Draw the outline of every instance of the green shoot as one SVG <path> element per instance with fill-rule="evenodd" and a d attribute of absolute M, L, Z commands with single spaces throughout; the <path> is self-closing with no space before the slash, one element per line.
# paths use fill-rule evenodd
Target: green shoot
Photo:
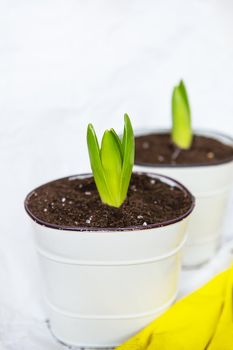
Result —
<path fill-rule="evenodd" d="M 174 87 L 172 98 L 172 141 L 178 148 L 183 149 L 189 149 L 191 146 L 193 137 L 192 130 L 191 119 L 191 115 L 187 92 L 183 81 L 181 80 L 178 86 Z"/>
<path fill-rule="evenodd" d="M 89 123 L 87 130 L 87 140 L 90 162 L 95 182 L 102 202 L 110 206 L 119 208 L 126 198 L 131 177 L 134 160 L 135 147 L 134 144 L 134 135 L 130 119 L 126 113 L 124 116 L 124 131 L 122 141 L 119 137 L 114 130 L 115 129 L 106 130 L 102 138 L 101 147 L 99 145 L 93 125 Z"/>

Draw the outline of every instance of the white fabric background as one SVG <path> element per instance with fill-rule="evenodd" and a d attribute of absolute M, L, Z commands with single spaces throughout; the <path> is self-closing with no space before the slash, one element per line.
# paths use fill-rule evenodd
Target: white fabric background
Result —
<path fill-rule="evenodd" d="M 43 321 L 44 317 L 40 291 L 40 276 L 30 228 L 23 207 L 24 196 L 35 186 L 52 179 L 89 170 L 85 138 L 87 122 L 93 122 L 100 134 L 105 128 L 113 127 L 120 131 L 123 124 L 123 113 L 128 112 L 135 127 L 162 127 L 170 125 L 170 98 L 172 86 L 182 77 L 187 85 L 192 106 L 194 126 L 208 128 L 233 134 L 233 2 L 229 0 L 153 0 L 95 0 L 33 0 L 0 0 L 0 162 L 1 166 L 0 181 L 1 191 L 0 214 L 0 349 L 35 350 L 62 349 L 50 336 Z M 218 257 L 208 266 L 198 271 L 183 273 L 181 293 L 186 293 L 197 286 L 220 267 L 222 259 Z M 231 217 L 226 230 L 227 241 L 233 234 Z"/>

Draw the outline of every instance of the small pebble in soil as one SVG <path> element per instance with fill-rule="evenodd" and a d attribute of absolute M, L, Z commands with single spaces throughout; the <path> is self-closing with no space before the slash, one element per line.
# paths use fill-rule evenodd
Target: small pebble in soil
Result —
<path fill-rule="evenodd" d="M 91 192 L 87 191 L 86 190 L 85 195 L 91 195 Z"/>
<path fill-rule="evenodd" d="M 64 197 L 60 200 L 64 203 L 66 200 L 66 198 Z"/>
<path fill-rule="evenodd" d="M 137 218 L 139 219 L 143 219 L 143 216 L 142 215 L 138 215 Z"/>
<path fill-rule="evenodd" d="M 164 161 L 164 157 L 160 155 L 158 157 L 158 161 L 163 162 Z"/>
<path fill-rule="evenodd" d="M 47 212 L 47 208 L 44 208 L 44 212 Z"/>
<path fill-rule="evenodd" d="M 148 149 L 149 147 L 149 143 L 147 142 L 143 142 L 142 147 L 144 149 Z"/>
<path fill-rule="evenodd" d="M 79 184 L 79 186 L 77 187 L 82 188 L 83 186 L 83 184 Z"/>
<path fill-rule="evenodd" d="M 87 224 L 90 224 L 91 222 L 90 218 L 89 220 L 88 218 L 86 221 Z"/>
<path fill-rule="evenodd" d="M 207 155 L 208 160 L 209 159 L 213 159 L 215 155 L 214 154 L 213 152 L 208 152 Z"/>
<path fill-rule="evenodd" d="M 147 226 L 147 222 L 143 222 L 143 226 Z"/>
<path fill-rule="evenodd" d="M 155 184 L 155 180 L 153 179 L 151 179 L 150 182 L 151 184 Z"/>

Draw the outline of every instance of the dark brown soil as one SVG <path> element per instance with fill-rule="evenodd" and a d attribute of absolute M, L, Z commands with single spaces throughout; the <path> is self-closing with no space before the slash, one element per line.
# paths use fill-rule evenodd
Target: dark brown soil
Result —
<path fill-rule="evenodd" d="M 136 164 L 146 165 L 167 166 L 165 165 L 174 166 L 184 166 L 207 165 L 212 165 L 221 164 L 233 160 L 233 147 L 225 144 L 213 138 L 195 135 L 193 141 L 191 148 L 188 150 L 180 150 L 175 147 L 171 140 L 170 134 L 166 133 L 154 133 L 136 137 L 135 141 L 136 145 Z"/>
<path fill-rule="evenodd" d="M 189 214 L 193 207 L 193 197 L 178 185 L 173 187 L 168 183 L 162 182 L 157 178 L 138 173 L 132 176 L 127 198 L 120 208 L 111 207 L 103 204 L 100 199 L 92 176 L 86 177 L 73 177 L 61 179 L 46 184 L 36 189 L 27 196 L 25 203 L 25 207 L 30 216 L 39 223 L 47 226 L 70 229 L 88 230 L 93 229 L 112 229 L 116 228 L 121 229 L 134 229 L 135 227 L 148 228 L 152 225 L 159 226 L 167 225 L 171 221 L 177 221 Z"/>

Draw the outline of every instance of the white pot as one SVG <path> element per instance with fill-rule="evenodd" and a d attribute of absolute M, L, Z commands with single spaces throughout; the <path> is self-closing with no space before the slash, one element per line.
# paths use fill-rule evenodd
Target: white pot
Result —
<path fill-rule="evenodd" d="M 57 229 L 43 222 L 35 222 L 35 218 L 29 210 L 25 200 L 25 207 L 33 223 L 36 245 L 45 282 L 45 294 L 52 333 L 61 341 L 67 344 L 82 347 L 108 347 L 120 344 L 137 332 L 158 316 L 170 306 L 176 298 L 180 269 L 180 252 L 186 238 L 185 230 L 188 217 L 194 207 L 194 200 L 192 196 L 192 205 L 184 216 L 165 223 L 165 226 L 149 225 L 140 229 L 133 228 L 90 231 L 82 231 L 77 227 L 64 230 Z M 185 188 L 171 179 L 159 176 L 161 180 L 170 184 L 180 186 L 190 197 L 191 195 Z M 150 175 L 154 178 L 158 178 L 158 176 Z"/>
<path fill-rule="evenodd" d="M 183 184 L 194 194 L 196 201 L 196 205 L 192 217 L 188 226 L 188 238 L 183 253 L 183 265 L 189 267 L 197 266 L 206 262 L 214 256 L 220 245 L 221 241 L 221 236 L 226 208 L 231 192 L 233 180 L 233 160 L 225 163 L 214 165 L 190 166 L 142 166 L 136 165 L 135 169 L 139 171 L 145 171 L 159 173 L 174 178 Z M 213 132 L 196 132 L 197 135 L 208 136 L 216 139 L 226 144 L 233 146 L 233 140 L 229 137 Z M 149 131 L 140 133 L 140 135 L 148 133 Z M 155 131 L 160 132 L 161 130 Z"/>

